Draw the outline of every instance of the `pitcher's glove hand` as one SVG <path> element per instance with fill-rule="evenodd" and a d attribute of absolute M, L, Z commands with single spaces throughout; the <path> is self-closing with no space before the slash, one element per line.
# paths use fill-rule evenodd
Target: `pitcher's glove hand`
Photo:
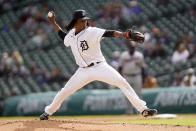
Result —
<path fill-rule="evenodd" d="M 131 41 L 134 41 L 138 43 L 143 43 L 145 39 L 145 38 L 144 34 L 140 32 L 135 30 L 130 29 L 126 32 L 125 33 L 125 37 Z"/>

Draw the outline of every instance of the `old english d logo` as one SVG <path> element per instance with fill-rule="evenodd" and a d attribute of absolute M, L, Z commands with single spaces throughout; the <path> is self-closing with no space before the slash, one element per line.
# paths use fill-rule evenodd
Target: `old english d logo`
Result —
<path fill-rule="evenodd" d="M 82 49 L 82 53 L 84 50 L 88 50 L 89 46 L 88 47 L 87 41 L 83 40 L 85 41 L 79 41 L 81 42 L 80 46 Z"/>

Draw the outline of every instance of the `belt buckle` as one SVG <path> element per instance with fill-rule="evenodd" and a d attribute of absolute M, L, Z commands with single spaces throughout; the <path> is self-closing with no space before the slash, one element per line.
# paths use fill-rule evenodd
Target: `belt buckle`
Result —
<path fill-rule="evenodd" d="M 91 64 L 86 67 L 89 67 L 94 66 L 96 64 L 92 63 Z"/>
<path fill-rule="evenodd" d="M 101 63 L 99 62 L 96 62 L 92 63 L 85 67 L 83 68 L 91 67 L 95 65 Z"/>

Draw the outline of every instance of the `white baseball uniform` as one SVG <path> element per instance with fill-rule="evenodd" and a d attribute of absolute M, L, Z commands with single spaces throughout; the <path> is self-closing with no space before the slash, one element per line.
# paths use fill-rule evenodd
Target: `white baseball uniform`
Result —
<path fill-rule="evenodd" d="M 105 31 L 106 30 L 94 27 L 86 27 L 86 28 L 77 34 L 75 36 L 75 29 L 70 30 L 66 36 L 65 35 L 64 42 L 65 46 L 70 47 L 75 58 L 76 63 L 79 67 L 75 73 L 61 90 L 58 92 L 53 101 L 50 105 L 46 106 L 45 111 L 47 114 L 52 115 L 61 105 L 64 100 L 69 96 L 87 84 L 95 80 L 101 81 L 115 86 L 119 87 L 133 105 L 139 112 L 141 112 L 146 109 L 147 109 L 146 102 L 145 102 L 139 98 L 132 88 L 124 78 L 114 69 L 109 65 L 107 64 L 103 55 L 102 54 L 100 47 L 100 42 Z M 93 64 L 91 63 L 95 64 L 93 66 L 89 67 L 88 66 Z"/>

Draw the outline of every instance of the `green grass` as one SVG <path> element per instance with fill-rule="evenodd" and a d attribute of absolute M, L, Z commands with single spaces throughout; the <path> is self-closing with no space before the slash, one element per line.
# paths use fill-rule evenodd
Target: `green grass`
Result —
<path fill-rule="evenodd" d="M 136 120 L 121 120 L 117 121 L 119 120 L 110 121 L 110 122 L 121 123 L 125 123 L 140 124 L 147 124 L 162 125 L 173 125 L 188 126 L 196 126 L 196 118 L 177 118 L 175 119 L 148 119 L 144 120 L 146 119 Z"/>

